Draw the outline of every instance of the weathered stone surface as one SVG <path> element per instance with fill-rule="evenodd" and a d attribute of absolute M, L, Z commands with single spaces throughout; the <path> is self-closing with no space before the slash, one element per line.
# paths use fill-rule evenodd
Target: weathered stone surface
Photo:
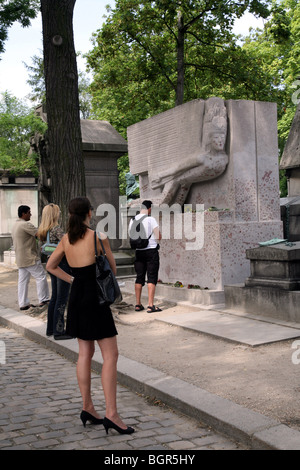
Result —
<path fill-rule="evenodd" d="M 299 242 L 290 246 L 283 243 L 273 246 L 266 246 L 248 250 L 246 252 L 246 256 L 250 261 L 251 276 L 245 281 L 245 286 L 260 286 L 286 290 L 291 291 L 300 289 L 300 243 Z"/>
<path fill-rule="evenodd" d="M 292 124 L 291 128 L 281 160 L 280 165 L 280 169 L 288 169 L 300 167 L 300 142 L 299 138 L 300 132 L 300 103 L 296 110 L 296 112 Z"/>
<path fill-rule="evenodd" d="M 106 121 L 90 120 L 81 120 L 81 126 L 83 149 L 85 151 L 91 150 L 98 151 L 104 151 L 121 153 L 123 154 L 127 152 L 127 143 L 123 137 L 113 128 L 110 123 Z"/>
<path fill-rule="evenodd" d="M 276 238 L 284 238 L 280 212 L 277 125 L 276 103 L 239 100 L 225 101 L 228 120 L 228 128 L 225 152 L 228 157 L 228 164 L 224 172 L 214 179 L 196 182 L 191 187 L 184 202 L 196 208 L 196 204 L 203 205 L 205 210 L 213 206 L 220 210 L 213 212 L 205 211 L 203 232 L 204 242 L 199 249 L 186 250 L 186 239 L 183 234 L 182 239 L 163 238 L 161 245 L 160 279 L 164 282 L 180 281 L 186 284 L 195 284 L 212 289 L 222 290 L 225 284 L 244 281 L 250 274 L 250 264 L 245 255 L 247 249 L 256 247 L 261 242 Z M 164 171 L 164 165 L 174 169 L 174 163 L 180 156 L 181 160 L 187 159 L 187 155 L 199 147 L 199 135 L 196 131 L 202 122 L 198 114 L 205 111 L 204 101 L 197 100 L 135 125 L 128 129 L 128 141 L 131 172 L 140 174 L 140 184 L 141 200 L 146 199 L 159 200 L 161 189 L 151 189 L 149 174 L 153 167 L 148 166 L 148 155 L 155 155 L 155 163 L 158 174 Z M 178 124 L 178 138 L 175 131 L 175 118 L 179 119 Z"/>
<path fill-rule="evenodd" d="M 233 285 L 226 285 L 224 289 L 226 310 L 228 309 L 264 317 L 269 317 L 286 321 L 298 323 L 300 322 L 300 313 L 299 309 L 300 295 L 300 290 L 287 290 L 275 288 L 270 288 L 270 286 L 252 286 L 245 287 L 245 284 L 235 284 Z"/>
<path fill-rule="evenodd" d="M 221 175 L 226 169 L 228 162 L 228 156 L 225 151 L 225 146 L 227 134 L 227 111 L 223 100 L 219 98 L 211 98 L 206 101 L 196 100 L 137 124 L 128 128 L 129 148 L 129 155 L 132 173 L 143 173 L 143 180 L 141 186 L 141 193 L 149 192 L 156 205 L 164 204 L 184 203 L 192 183 L 214 179 Z"/>
<path fill-rule="evenodd" d="M 282 261 L 300 261 L 300 241 L 290 246 L 283 243 L 271 246 L 263 246 L 246 250 L 246 257 L 251 260 Z"/>

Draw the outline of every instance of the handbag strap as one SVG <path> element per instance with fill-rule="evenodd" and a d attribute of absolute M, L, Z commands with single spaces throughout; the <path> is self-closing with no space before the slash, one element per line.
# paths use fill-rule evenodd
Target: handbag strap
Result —
<path fill-rule="evenodd" d="M 149 216 L 147 215 L 142 216 L 139 220 L 136 219 L 136 215 L 132 220 L 136 222 L 136 227 L 141 224 L 143 220 L 147 217 Z M 149 234 L 148 241 L 151 238 L 153 231 L 151 231 L 150 236 Z M 149 228 L 149 225 L 148 226 Z"/>
<path fill-rule="evenodd" d="M 48 229 L 47 236 L 47 243 L 50 244 L 50 232 Z"/>
<path fill-rule="evenodd" d="M 97 235 L 95 230 L 94 234 L 94 238 L 95 250 L 95 256 L 98 256 L 97 245 Z M 99 240 L 101 245 L 102 251 L 104 256 L 106 256 L 106 254 L 102 241 L 100 237 L 98 237 Z"/>

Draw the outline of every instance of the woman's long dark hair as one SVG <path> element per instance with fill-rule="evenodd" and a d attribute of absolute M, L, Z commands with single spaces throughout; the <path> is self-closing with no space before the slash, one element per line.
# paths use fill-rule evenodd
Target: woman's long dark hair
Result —
<path fill-rule="evenodd" d="M 91 208 L 90 201 L 85 197 L 78 197 L 71 200 L 69 204 L 69 218 L 67 231 L 70 244 L 74 244 L 79 239 L 83 238 L 88 228 L 84 222 L 88 213 Z"/>

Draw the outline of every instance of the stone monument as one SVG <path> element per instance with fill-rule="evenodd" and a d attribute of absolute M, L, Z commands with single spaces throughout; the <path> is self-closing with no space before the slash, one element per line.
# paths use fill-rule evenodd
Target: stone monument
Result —
<path fill-rule="evenodd" d="M 250 263 L 250 275 L 243 283 L 225 286 L 225 303 L 226 309 L 242 311 L 248 313 L 254 314 L 257 316 L 270 317 L 292 322 L 300 323 L 300 312 L 299 308 L 300 296 L 300 242 L 295 242 L 291 243 L 280 243 L 268 246 L 262 246 L 250 249 L 246 251 L 246 256 Z"/>
<path fill-rule="evenodd" d="M 181 206 L 185 201 L 192 184 L 217 178 L 224 172 L 228 163 L 228 157 L 224 149 L 227 135 L 227 112 L 223 100 L 216 98 L 211 98 L 206 102 L 201 100 L 192 102 L 187 106 L 180 106 L 180 116 L 175 112 L 167 112 L 137 125 L 131 126 L 128 131 L 130 163 L 132 172 L 140 175 L 141 182 L 140 187 L 143 198 L 149 193 L 155 205 L 179 203 Z M 140 140 L 140 128 L 145 132 L 144 138 Z M 153 135 L 153 126 L 150 126 L 153 122 L 157 135 Z M 162 142 L 163 146 L 159 148 Z"/>
<path fill-rule="evenodd" d="M 280 164 L 280 169 L 291 170 L 289 175 L 290 183 L 288 188 L 288 192 L 290 196 L 300 195 L 300 142 L 299 138 L 300 132 L 300 103 L 299 103 L 294 117 L 290 131 L 283 153 Z"/>
<path fill-rule="evenodd" d="M 181 239 L 172 237 L 163 238 L 161 245 L 161 262 L 159 276 L 163 282 L 181 281 L 184 285 L 195 284 L 214 290 L 223 290 L 225 284 L 239 282 L 250 274 L 249 264 L 245 257 L 246 249 L 258 246 L 259 242 L 276 237 L 282 238 L 282 224 L 280 216 L 277 127 L 276 103 L 235 100 L 224 101 L 218 97 L 205 100 L 194 100 L 129 127 L 127 132 L 130 167 L 131 173 L 139 175 L 140 187 L 140 200 L 151 199 L 158 207 L 176 205 L 182 206 L 182 217 L 184 217 L 185 204 L 192 208 L 191 219 L 195 227 L 198 209 L 203 211 L 203 226 L 195 229 L 195 238 L 203 230 L 203 244 L 195 249 L 186 249 L 190 237 L 183 233 Z M 170 214 L 171 235 L 176 228 L 176 217 Z M 163 212 L 160 220 L 163 224 Z"/>
<path fill-rule="evenodd" d="M 281 209 L 282 219 L 284 220 L 285 238 L 292 242 L 296 241 L 300 241 L 300 142 L 299 138 L 300 134 L 300 104 L 299 102 L 292 124 L 280 163 L 280 169 L 285 170 L 288 183 L 288 197 L 281 199 Z"/>
<path fill-rule="evenodd" d="M 300 296 L 300 164 L 300 147 L 299 143 L 300 127 L 300 104 L 297 109 L 279 167 L 287 172 L 288 180 L 288 197 L 281 200 L 281 212 L 284 223 L 284 235 L 286 242 L 246 250 L 246 256 L 250 263 L 250 276 L 246 278 L 244 283 L 225 286 L 225 300 L 226 308 L 279 319 L 292 322 L 300 323 L 300 312 L 299 308 Z"/>

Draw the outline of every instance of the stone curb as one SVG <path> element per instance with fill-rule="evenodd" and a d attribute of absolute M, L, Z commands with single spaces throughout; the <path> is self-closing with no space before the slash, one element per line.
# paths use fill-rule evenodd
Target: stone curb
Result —
<path fill-rule="evenodd" d="M 120 355 L 118 363 L 118 382 L 136 392 L 150 397 L 154 397 L 174 409 L 200 421 L 220 432 L 242 443 L 255 450 L 300 450 L 300 432 L 292 429 L 275 420 L 243 407 L 228 400 L 208 392 L 184 381 L 165 374 L 155 369 Z M 57 341 L 45 335 L 45 323 L 42 321 L 11 309 L 0 306 L 0 325 L 13 329 L 27 338 L 37 342 L 62 355 L 73 362 L 77 360 L 78 349 L 77 340 Z M 96 352 L 93 361 L 93 369 L 101 371 L 102 361 L 101 353 Z"/>

